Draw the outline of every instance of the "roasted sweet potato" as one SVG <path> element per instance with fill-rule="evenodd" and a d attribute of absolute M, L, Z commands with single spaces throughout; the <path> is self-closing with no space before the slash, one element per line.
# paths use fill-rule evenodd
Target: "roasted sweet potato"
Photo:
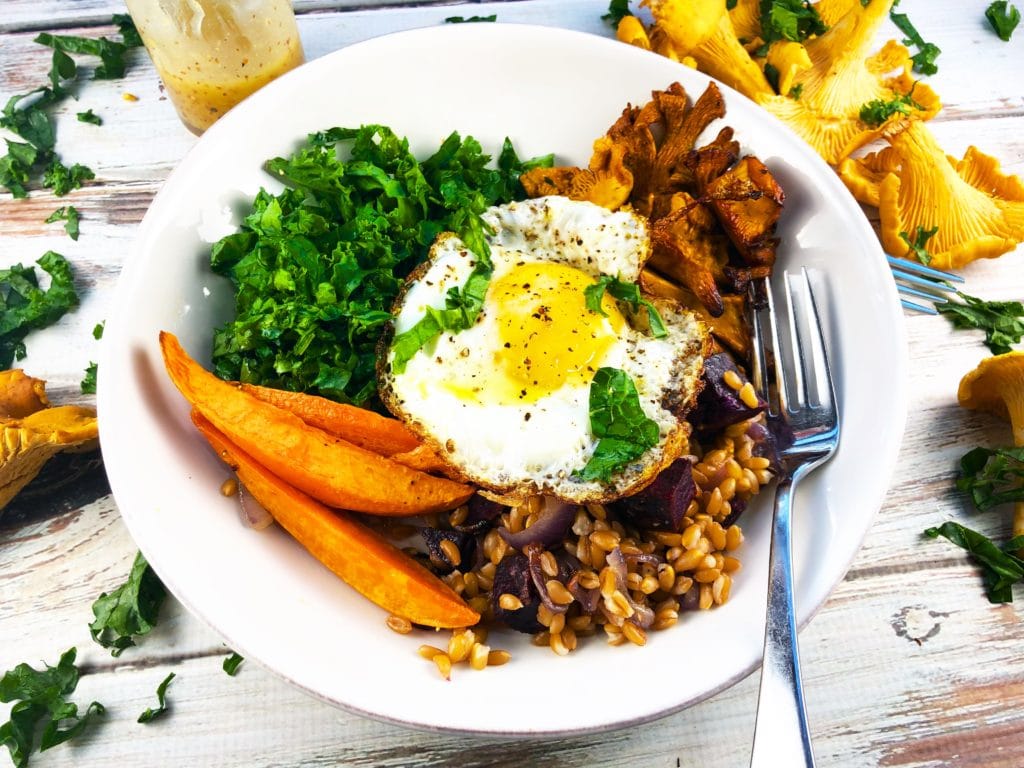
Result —
<path fill-rule="evenodd" d="M 480 617 L 447 585 L 421 565 L 373 531 L 343 512 L 332 510 L 279 479 L 231 442 L 197 411 L 193 410 L 193 421 L 221 459 L 234 469 L 245 488 L 303 547 L 344 581 L 381 608 L 418 624 L 440 628 L 458 628 L 475 625 Z"/>
<path fill-rule="evenodd" d="M 161 332 L 160 341 L 166 368 L 173 382 L 189 403 L 235 444 L 278 477 L 329 506 L 388 516 L 407 516 L 451 509 L 466 501 L 474 492 L 470 486 L 428 475 L 361 448 L 304 422 L 293 414 L 261 400 L 214 376 L 189 357 L 172 334 Z"/>
<path fill-rule="evenodd" d="M 306 423 L 321 429 L 356 445 L 384 456 L 390 456 L 411 451 L 421 446 L 420 439 L 399 420 L 385 417 L 366 409 L 340 403 L 317 396 L 242 383 L 238 386 L 242 391 L 294 414 Z"/>

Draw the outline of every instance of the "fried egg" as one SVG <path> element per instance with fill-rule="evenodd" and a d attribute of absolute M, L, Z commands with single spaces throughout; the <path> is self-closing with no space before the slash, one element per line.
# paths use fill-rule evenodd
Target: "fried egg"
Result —
<path fill-rule="evenodd" d="M 389 336 L 382 341 L 379 387 L 385 405 L 437 450 L 454 474 L 510 501 L 538 493 L 577 503 L 607 501 L 638 491 L 686 450 L 689 429 L 683 417 L 696 399 L 708 335 L 705 327 L 693 314 L 668 301 L 654 301 L 668 333 L 656 339 L 645 326 L 646 311 L 629 316 L 629 307 L 604 294 L 601 314 L 587 308 L 585 290 L 605 274 L 635 283 L 651 249 L 645 220 L 631 212 L 612 212 L 593 204 L 551 196 L 491 208 L 483 217 L 494 233 L 488 237 L 493 271 L 479 316 L 469 329 L 445 332 L 419 350 L 397 374 Z M 658 425 L 659 442 L 613 475 L 609 482 L 585 481 L 576 476 L 594 453 L 598 440 L 590 429 L 590 383 L 600 367 L 620 368 L 634 381 L 643 413 Z M 410 276 L 394 308 L 393 333 L 398 335 L 415 325 L 430 307 L 442 309 L 449 291 L 464 286 L 478 259 L 455 234 L 445 233 L 433 244 L 428 260 Z"/>

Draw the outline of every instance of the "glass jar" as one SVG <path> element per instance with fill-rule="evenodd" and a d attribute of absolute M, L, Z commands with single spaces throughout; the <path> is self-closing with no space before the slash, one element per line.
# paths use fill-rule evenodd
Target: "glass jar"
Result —
<path fill-rule="evenodd" d="M 304 58 L 291 0 L 126 0 L 128 8 L 169 96 L 185 126 L 198 135 L 241 100 L 273 79 L 303 62 Z"/>

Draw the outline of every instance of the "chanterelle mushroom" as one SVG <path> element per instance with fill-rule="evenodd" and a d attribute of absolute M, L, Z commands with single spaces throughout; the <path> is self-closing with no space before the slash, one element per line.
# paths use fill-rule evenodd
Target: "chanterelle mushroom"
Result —
<path fill-rule="evenodd" d="M 1015 446 L 1024 446 L 1024 352 L 1013 351 L 984 359 L 975 369 L 963 377 L 958 388 L 958 402 L 963 407 L 990 413 L 1010 422 Z M 1013 525 L 1014 537 L 1024 535 L 1024 502 L 1016 502 Z"/>
<path fill-rule="evenodd" d="M 907 243 L 900 233 L 913 233 L 918 226 L 939 229 L 928 243 L 932 266 L 942 269 L 959 268 L 976 259 L 993 258 L 1014 249 L 1024 238 L 1024 185 L 1019 178 L 1001 173 L 998 162 L 973 147 L 969 147 L 962 160 L 956 161 L 945 154 L 928 128 L 919 122 L 904 119 L 896 122 L 884 133 L 890 147 L 861 159 L 846 160 L 839 168 L 840 175 L 857 200 L 879 207 L 881 241 L 887 252 L 899 256 L 907 252 Z"/>

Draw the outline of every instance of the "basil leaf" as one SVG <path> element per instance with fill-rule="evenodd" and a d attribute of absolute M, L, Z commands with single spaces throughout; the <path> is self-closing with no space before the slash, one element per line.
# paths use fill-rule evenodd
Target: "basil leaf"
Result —
<path fill-rule="evenodd" d="M 660 435 L 657 423 L 647 417 L 640 404 L 638 392 L 631 378 L 623 370 L 607 367 L 598 368 L 591 383 L 589 398 L 589 407 L 591 432 L 598 440 L 594 453 L 582 470 L 575 472 L 573 476 L 585 481 L 610 482 L 614 474 L 641 456 L 644 452 L 658 443 Z"/>
<path fill-rule="evenodd" d="M 936 538 L 941 535 L 953 543 L 969 552 L 982 568 L 982 572 L 988 598 L 993 603 L 1003 603 L 1012 602 L 1012 585 L 1024 579 L 1024 561 L 1007 551 L 998 547 L 987 536 L 954 522 L 947 522 L 938 527 L 925 530 L 925 535 L 931 538 Z M 1020 549 L 1024 542 L 1024 537 L 1017 537 L 1006 544 L 1006 548 Z"/>
<path fill-rule="evenodd" d="M 959 292 L 956 293 L 962 302 L 950 301 L 944 304 L 936 304 L 936 310 L 950 320 L 955 328 L 962 329 L 974 328 L 985 331 L 985 343 L 995 356 L 1012 351 L 1012 345 L 1019 343 L 1024 336 L 1024 303 L 1017 301 L 988 301 Z"/>
<path fill-rule="evenodd" d="M 80 716 L 76 704 L 65 699 L 78 687 L 79 671 L 75 665 L 76 648 L 72 647 L 61 656 L 56 667 L 45 666 L 44 670 L 37 670 L 26 664 L 20 664 L 0 677 L 0 703 L 16 702 L 10 711 L 8 722 L 0 723 L 0 744 L 7 747 L 14 765 L 20 768 L 28 764 L 30 756 L 36 747 L 36 734 L 42 728 L 38 745 L 39 751 L 43 751 L 75 737 L 85 730 L 93 715 L 102 715 L 105 711 L 103 705 L 95 701 L 91 702 Z"/>
<path fill-rule="evenodd" d="M 169 710 L 166 701 L 166 692 L 169 685 L 175 677 L 175 673 L 170 673 L 159 685 L 156 691 L 158 702 L 158 706 L 156 709 L 148 708 L 140 714 L 137 720 L 138 723 L 146 724 L 163 715 Z"/>
<path fill-rule="evenodd" d="M 655 338 L 661 338 L 667 335 L 667 329 L 658 311 L 651 301 L 641 296 L 639 286 L 634 283 L 626 282 L 617 277 L 602 275 L 595 284 L 587 287 L 584 292 L 587 309 L 605 316 L 602 304 L 603 297 L 606 292 L 619 301 L 629 304 L 631 309 L 634 313 L 639 312 L 641 308 L 646 309 L 651 333 Z"/>
<path fill-rule="evenodd" d="M 102 593 L 93 604 L 92 609 L 95 619 L 89 626 L 92 639 L 104 647 L 111 649 L 111 655 L 117 657 L 127 648 L 136 644 L 134 639 L 151 631 L 157 622 L 159 611 L 166 594 L 163 584 L 140 552 L 136 556 L 127 581 L 111 593 Z"/>

